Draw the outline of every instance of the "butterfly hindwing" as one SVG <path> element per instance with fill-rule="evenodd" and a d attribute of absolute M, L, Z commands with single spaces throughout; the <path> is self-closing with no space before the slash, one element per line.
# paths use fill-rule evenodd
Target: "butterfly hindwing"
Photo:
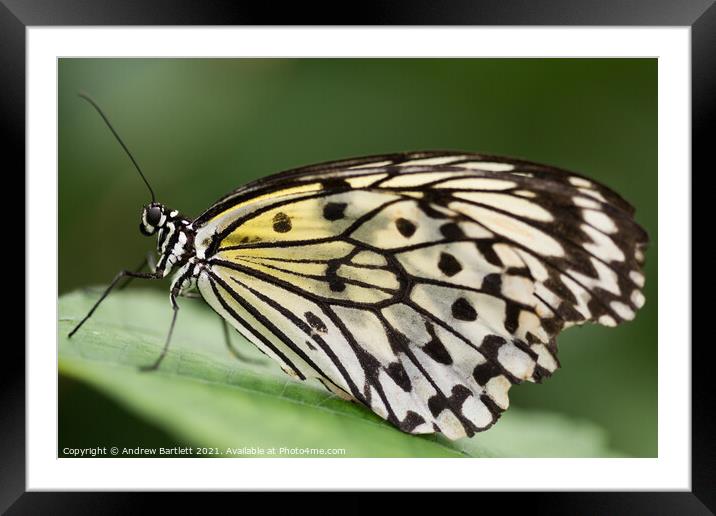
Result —
<path fill-rule="evenodd" d="M 641 268 L 646 235 L 632 219 L 633 209 L 615 193 L 592 181 L 564 171 L 527 162 L 477 155 L 438 152 L 379 156 L 329 163 L 284 173 L 250 184 L 224 197 L 195 221 L 197 255 L 206 262 L 197 284 L 203 296 L 222 315 L 291 374 L 299 378 L 316 378 L 338 395 L 357 400 L 405 431 L 419 433 L 441 432 L 453 439 L 489 428 L 507 407 L 509 385 L 523 381 L 539 381 L 558 368 L 556 336 L 565 327 L 590 321 L 611 325 L 631 319 L 643 303 Z"/>

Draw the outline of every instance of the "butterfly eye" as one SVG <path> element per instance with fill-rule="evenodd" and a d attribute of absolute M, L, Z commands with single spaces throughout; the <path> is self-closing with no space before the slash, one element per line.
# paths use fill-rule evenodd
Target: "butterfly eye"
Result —
<path fill-rule="evenodd" d="M 152 206 L 147 209 L 146 214 L 146 220 L 148 224 L 155 227 L 159 226 L 161 219 L 162 215 L 162 211 L 161 207 L 157 206 Z"/>

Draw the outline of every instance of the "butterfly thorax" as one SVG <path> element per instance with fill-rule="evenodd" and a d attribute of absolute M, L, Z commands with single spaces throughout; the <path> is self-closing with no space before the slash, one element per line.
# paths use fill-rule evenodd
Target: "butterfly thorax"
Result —
<path fill-rule="evenodd" d="M 171 273 L 174 268 L 182 267 L 195 253 L 194 246 L 194 238 L 195 232 L 191 225 L 191 221 L 178 212 L 158 203 L 152 203 L 143 208 L 140 225 L 140 231 L 147 236 L 157 235 L 157 251 L 160 256 L 155 268 L 165 277 Z"/>

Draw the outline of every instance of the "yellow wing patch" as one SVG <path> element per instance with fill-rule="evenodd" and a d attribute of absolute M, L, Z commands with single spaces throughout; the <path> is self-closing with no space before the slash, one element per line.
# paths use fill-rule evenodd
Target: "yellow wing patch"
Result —
<path fill-rule="evenodd" d="M 313 197 L 284 204 L 278 201 L 277 206 L 267 210 L 257 210 L 257 214 L 244 222 L 222 240 L 220 248 L 233 247 L 243 244 L 259 242 L 281 242 L 318 240 L 337 236 L 347 230 L 359 217 L 396 197 L 384 193 L 364 191 L 356 191 L 348 193 Z"/>

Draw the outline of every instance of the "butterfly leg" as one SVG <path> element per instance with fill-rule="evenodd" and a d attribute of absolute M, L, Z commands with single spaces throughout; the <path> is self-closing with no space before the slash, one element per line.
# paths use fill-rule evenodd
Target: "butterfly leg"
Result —
<path fill-rule="evenodd" d="M 192 297 L 191 290 L 195 284 L 194 266 L 192 261 L 183 266 L 181 270 L 176 274 L 172 282 L 170 290 L 170 301 L 173 312 L 172 318 L 166 339 L 163 347 L 158 357 L 155 362 L 149 365 L 140 367 L 140 371 L 153 371 L 157 369 L 167 353 L 169 347 L 176 322 L 179 308 L 177 301 L 177 297 Z M 154 274 L 162 275 L 161 271 Z"/>
<path fill-rule="evenodd" d="M 156 261 L 152 252 L 148 252 L 146 257 L 142 261 L 136 268 L 132 269 L 132 271 L 138 273 L 142 271 L 145 267 L 149 266 L 149 272 L 155 272 L 156 266 Z M 101 288 L 93 287 L 86 287 L 82 290 L 86 293 L 98 294 L 98 293 L 102 292 Z M 121 290 L 125 289 L 134 278 L 132 277 L 127 277 L 123 283 L 116 287 L 116 290 Z"/>
<path fill-rule="evenodd" d="M 90 310 L 88 314 L 80 321 L 68 335 L 70 339 L 79 329 L 93 314 L 97 308 L 117 284 L 124 278 L 134 278 L 156 280 L 162 279 L 164 277 L 159 273 L 155 272 L 151 273 L 145 273 L 128 270 L 123 270 L 118 273 L 104 292 Z"/>
<path fill-rule="evenodd" d="M 156 260 L 154 255 L 151 251 L 147 253 L 145 258 L 133 271 L 138 273 L 142 271 L 147 266 L 152 274 L 156 272 Z M 127 277 L 123 283 L 117 287 L 117 290 L 122 290 L 126 288 L 131 282 L 135 278 L 131 277 Z"/>
<path fill-rule="evenodd" d="M 167 336 L 163 347 L 157 359 L 152 364 L 145 366 L 140 366 L 140 371 L 153 371 L 157 369 L 167 353 L 175 325 L 179 308 L 176 299 L 179 294 L 178 289 L 173 288 L 170 294 L 170 299 L 173 311 L 172 318 Z"/>
<path fill-rule="evenodd" d="M 265 361 L 247 356 L 236 349 L 231 342 L 230 335 L 230 327 L 225 319 L 221 318 L 225 343 L 229 351 L 234 357 L 243 362 L 257 364 L 264 364 Z M 195 292 L 190 291 L 181 293 L 181 297 L 192 299 L 203 299 L 201 295 Z"/>
<path fill-rule="evenodd" d="M 227 347 L 232 355 L 240 361 L 248 363 L 261 364 L 266 363 L 260 359 L 255 359 L 247 356 L 240 352 L 233 346 L 231 342 L 230 335 L 229 326 L 226 320 L 222 318 L 222 322 L 223 326 L 225 342 Z"/>

